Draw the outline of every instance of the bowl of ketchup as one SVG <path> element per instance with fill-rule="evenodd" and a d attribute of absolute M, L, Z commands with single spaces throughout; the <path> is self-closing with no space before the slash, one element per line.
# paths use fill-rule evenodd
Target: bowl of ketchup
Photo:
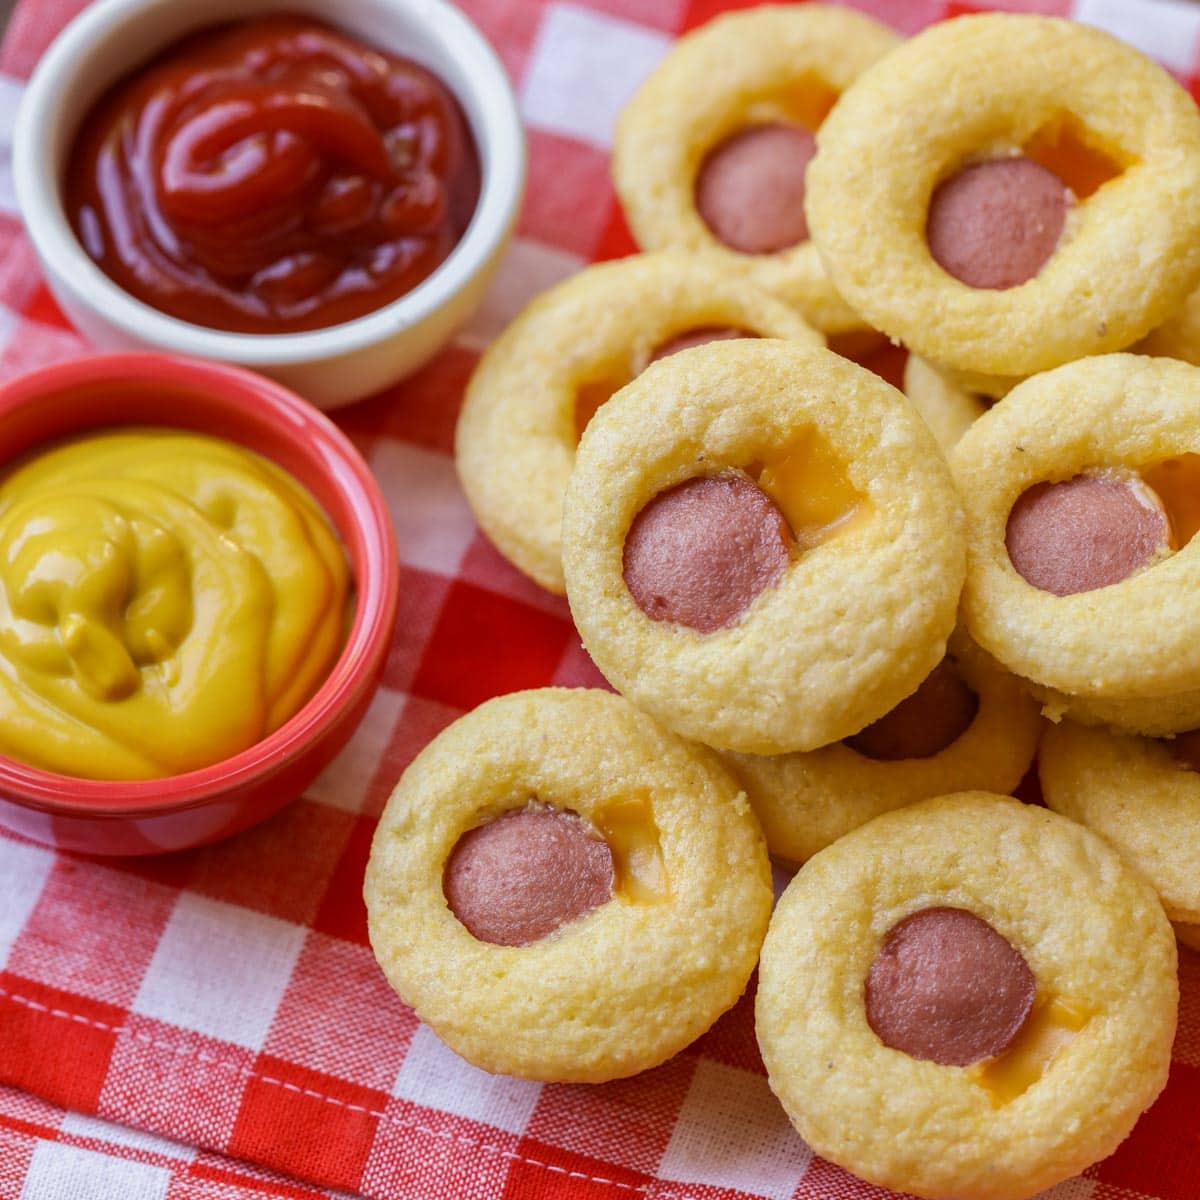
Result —
<path fill-rule="evenodd" d="M 525 150 L 515 99 L 503 69 L 485 39 L 454 6 L 436 0 L 98 0 L 67 27 L 43 57 L 25 93 L 14 134 L 14 178 L 21 211 L 54 297 L 84 335 L 104 349 L 160 349 L 257 368 L 290 386 L 322 408 L 334 408 L 382 388 L 417 369 L 470 317 L 510 236 L 524 184 Z"/>

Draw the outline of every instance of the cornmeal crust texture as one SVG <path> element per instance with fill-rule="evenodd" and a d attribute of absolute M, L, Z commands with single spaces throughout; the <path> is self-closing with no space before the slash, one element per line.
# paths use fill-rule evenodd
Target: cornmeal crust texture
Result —
<path fill-rule="evenodd" d="M 1177 961 L 1173 933 L 1153 892 L 1098 836 L 1056 814 L 983 792 L 940 797 L 875 819 L 821 852 L 797 874 L 776 908 L 763 950 L 756 1007 L 757 1032 L 770 1083 L 798 1130 L 815 1151 L 875 1184 L 935 1199 L 1019 1200 L 1070 1176 L 1113 1151 L 1166 1083 L 1178 1004 Z M 937 906 L 964 908 L 988 922 L 1023 955 L 1037 982 L 1037 1003 L 1065 1000 L 1087 1012 L 1083 1025 L 1050 1057 L 1039 1078 L 1014 1098 L 998 1099 L 979 1082 L 977 1068 L 939 1065 L 887 1047 L 870 1028 L 865 1013 L 864 981 L 887 932 L 907 914 Z"/>
<path fill-rule="evenodd" d="M 1065 722 L 1047 731 L 1039 756 L 1039 774 L 1047 806 L 1088 827 L 1109 841 L 1155 888 L 1171 921 L 1200 924 L 1200 775 L 1176 761 L 1167 743 L 1134 736 L 1124 736 Z"/>
<path fill-rule="evenodd" d="M 959 386 L 934 366 L 915 354 L 910 354 L 905 364 L 903 381 L 905 393 L 929 425 L 943 450 L 948 453 L 971 424 L 987 411 L 989 405 L 966 389 Z"/>
<path fill-rule="evenodd" d="M 826 350 L 773 341 L 740 340 L 700 346 L 654 364 L 603 407 L 584 433 L 564 506 L 563 555 L 568 599 L 585 647 L 616 689 L 681 734 L 723 749 L 764 755 L 810 750 L 856 732 L 913 692 L 941 659 L 953 627 L 964 567 L 960 507 L 946 464 L 929 429 L 899 392 L 870 372 Z M 623 542 L 634 518 L 656 495 L 690 478 L 783 458 L 814 433 L 826 442 L 861 499 L 860 514 L 826 541 L 793 557 L 777 581 L 759 594 L 735 625 L 706 634 L 646 616 L 623 581 Z"/>
<path fill-rule="evenodd" d="M 1181 308 L 1166 321 L 1148 334 L 1134 349 L 1139 353 L 1172 358 L 1200 366 L 1200 287 L 1187 297 Z"/>
<path fill-rule="evenodd" d="M 732 250 L 715 237 L 695 208 L 695 180 L 708 152 L 744 126 L 778 121 L 813 128 L 823 115 L 822 97 L 843 92 L 859 74 L 901 41 L 886 27 L 855 11 L 816 4 L 800 6 L 768 5 L 719 17 L 681 39 L 625 107 L 618 122 L 613 153 L 613 176 L 631 230 L 642 248 L 713 252 L 724 270 L 742 273 L 800 309 L 813 324 L 828 334 L 864 327 L 861 319 L 843 302 L 829 282 L 813 244 L 807 241 L 773 255 L 751 255 Z"/>
<path fill-rule="evenodd" d="M 487 350 L 470 381 L 457 427 L 456 460 L 460 479 L 478 522 L 503 555 L 547 590 L 562 594 L 561 538 L 562 496 L 574 462 L 577 440 L 576 399 L 581 389 L 600 384 L 618 388 L 642 371 L 655 350 L 674 338 L 700 328 L 731 327 L 761 336 L 792 339 L 813 346 L 823 341 L 788 305 L 695 255 L 664 253 L 631 257 L 590 267 L 535 299 Z"/>
<path fill-rule="evenodd" d="M 993 402 L 1002 398 L 1027 376 L 1006 376 L 955 368 L 942 363 L 929 363 L 951 386 L 984 397 Z"/>
<path fill-rule="evenodd" d="M 1113 728 L 1128 733 L 1152 737 L 1160 737 L 1200 727 L 1200 690 L 1191 690 L 1160 697 L 1112 699 L 1074 696 L 1025 681 L 1033 696 L 1041 702 L 1043 715 L 1055 723 L 1067 718 L 1080 724 Z"/>
<path fill-rule="evenodd" d="M 1200 538 L 1115 585 L 1061 597 L 1031 586 L 1012 566 L 1005 543 L 1009 511 L 1023 492 L 1036 483 L 1065 481 L 1084 471 L 1118 467 L 1144 469 L 1177 455 L 1200 451 L 1200 369 L 1168 359 L 1119 354 L 1085 359 L 1029 379 L 972 425 L 949 456 L 967 516 L 968 570 L 961 611 L 970 636 L 1009 669 L 1041 686 L 1091 700 L 1130 701 L 1178 697 L 1180 715 L 1186 715 L 1200 684 Z"/>
<path fill-rule="evenodd" d="M 552 1081 L 596 1082 L 632 1074 L 660 1063 L 696 1038 L 739 998 L 755 964 L 773 900 L 766 846 L 745 797 L 713 755 L 674 736 L 620 698 L 597 690 L 549 689 L 511 694 L 489 701 L 445 730 L 413 762 L 390 797 L 374 839 L 364 885 L 372 947 L 389 981 L 405 1001 L 463 1058 L 489 1071 Z M 541 940 L 521 947 L 477 941 L 451 912 L 443 893 L 442 870 L 463 833 L 531 800 L 573 811 L 603 830 L 616 806 L 627 848 L 611 840 L 619 880 L 614 898 Z M 657 854 L 661 862 L 650 892 L 632 890 L 621 881 Z"/>
<path fill-rule="evenodd" d="M 1021 377 L 1079 357 L 1123 349 L 1171 316 L 1200 277 L 1200 117 L 1190 97 L 1161 67 L 1109 34 L 1058 18 L 990 13 L 941 23 L 917 35 L 863 75 L 843 96 L 818 131 L 818 153 L 807 170 L 806 212 L 811 234 L 839 292 L 869 322 L 938 364 L 992 375 Z M 937 185 L 973 161 L 1016 153 L 1066 119 L 1080 126 L 1084 137 L 1124 169 L 1072 209 L 1059 247 L 1033 280 L 1005 290 L 974 289 L 945 272 L 930 254 L 925 231 L 930 198 Z"/>
<path fill-rule="evenodd" d="M 730 754 L 723 757 L 745 788 L 764 830 L 771 855 L 800 864 L 855 828 L 885 812 L 952 791 L 979 789 L 1008 794 L 1020 783 L 1036 752 L 1041 726 L 1036 706 L 1017 681 L 963 637 L 953 638 L 949 654 L 980 703 L 974 720 L 963 734 L 934 756 L 894 761 L 874 760 L 840 742 L 806 753 L 769 757 Z"/>

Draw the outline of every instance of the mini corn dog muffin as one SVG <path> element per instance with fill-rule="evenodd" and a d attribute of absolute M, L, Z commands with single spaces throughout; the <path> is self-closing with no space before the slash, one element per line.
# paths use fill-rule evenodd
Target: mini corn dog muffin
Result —
<path fill-rule="evenodd" d="M 642 249 L 700 251 L 716 255 L 723 270 L 745 276 L 796 306 L 812 324 L 827 334 L 862 329 L 863 323 L 832 289 L 810 240 L 804 214 L 805 169 L 815 149 L 813 134 L 836 99 L 861 72 L 898 44 L 900 39 L 886 27 L 848 8 L 816 5 L 768 5 L 718 17 L 680 40 L 625 108 L 618 123 L 613 154 L 613 176 L 630 227 Z"/>
<path fill-rule="evenodd" d="M 903 380 L 904 392 L 928 423 L 944 452 L 948 453 L 967 429 L 991 406 L 988 399 L 959 385 L 942 370 L 911 352 L 906 360 Z"/>
<path fill-rule="evenodd" d="M 938 797 L 877 818 L 824 849 L 799 871 L 776 906 L 762 951 L 755 1027 L 772 1088 L 802 1136 L 816 1152 L 874 1184 L 934 1200 L 1023 1200 L 1078 1172 L 1113 1151 L 1166 1084 L 1178 1007 L 1176 939 L 1153 890 L 1096 834 L 1054 813 L 985 792 Z"/>
<path fill-rule="evenodd" d="M 936 24 L 860 75 L 822 124 L 807 181 L 806 211 L 812 236 L 837 289 L 867 321 L 938 365 L 969 373 L 958 380 L 969 388 L 999 395 L 1017 379 L 1080 357 L 1126 348 L 1176 312 L 1200 276 L 1200 115 L 1189 95 L 1158 65 L 1106 32 L 1055 18 L 989 13 Z"/>
<path fill-rule="evenodd" d="M 691 348 L 651 366 L 599 411 L 582 438 L 564 504 L 563 561 L 568 598 L 581 638 L 599 669 L 621 693 L 683 735 L 722 749 L 765 755 L 810 750 L 856 733 L 912 693 L 942 659 L 954 623 L 964 564 L 959 504 L 947 467 L 928 428 L 900 393 L 868 371 L 826 350 L 765 338 Z"/>
<path fill-rule="evenodd" d="M 961 612 L 968 631 L 982 647 L 1030 684 L 1054 720 L 1064 715 L 1159 736 L 1200 725 L 1200 543 L 1193 538 L 1200 520 L 1200 369 L 1168 359 L 1119 354 L 1084 359 L 1027 380 L 965 432 L 951 454 L 951 464 L 967 514 L 968 571 Z"/>
<path fill-rule="evenodd" d="M 771 909 L 772 893 L 767 848 L 745 797 L 712 753 L 671 734 L 617 695 L 588 689 L 542 689 L 494 698 L 445 729 L 410 765 L 386 805 L 372 847 L 364 888 L 372 947 L 391 985 L 460 1056 L 489 1071 L 549 1081 L 600 1082 L 655 1067 L 700 1035 L 741 996 L 755 965 Z"/>
<path fill-rule="evenodd" d="M 946 657 L 908 698 L 857 734 L 811 752 L 771 757 L 729 754 L 722 756 L 744 786 L 775 857 L 800 864 L 853 829 L 883 813 L 953 791 L 980 789 L 1006 795 L 1018 786 L 1034 757 L 1042 724 L 1035 703 L 1017 680 L 961 635 L 954 637 Z"/>
<path fill-rule="evenodd" d="M 819 347 L 823 341 L 793 309 L 739 277 L 732 276 L 697 255 L 666 253 L 638 256 L 591 266 L 535 299 L 485 352 L 468 386 L 456 433 L 456 462 L 461 483 L 481 527 L 505 557 L 542 586 L 560 595 L 564 590 L 561 561 L 562 496 L 574 461 L 578 437 L 597 408 L 650 363 L 684 348 L 730 337 L 779 337 Z"/>
<path fill-rule="evenodd" d="M 1045 801 L 1050 808 L 1089 827 L 1106 839 L 1155 889 L 1170 920 L 1182 924 L 1200 926 L 1200 734 L 1193 732 L 1162 740 L 1115 733 L 1066 721 L 1048 730 L 1039 753 L 1039 774 Z"/>

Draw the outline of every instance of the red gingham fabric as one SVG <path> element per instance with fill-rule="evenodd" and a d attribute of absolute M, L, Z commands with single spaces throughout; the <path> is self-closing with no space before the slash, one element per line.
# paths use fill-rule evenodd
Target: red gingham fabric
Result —
<path fill-rule="evenodd" d="M 360 886 L 373 826 L 390 788 L 420 747 L 461 713 L 492 695 L 537 685 L 598 683 L 561 601 L 542 593 L 503 562 L 477 530 L 455 479 L 450 446 L 459 400 L 480 350 L 531 296 L 592 260 L 633 251 L 606 173 L 614 113 L 678 35 L 729 6 L 726 0 L 469 0 L 463 5 L 497 47 L 517 83 L 530 138 L 530 183 L 517 238 L 480 313 L 455 344 L 413 379 L 337 417 L 379 475 L 392 507 L 405 566 L 400 616 L 382 687 L 354 741 L 305 797 L 268 823 L 224 844 L 158 859 L 91 861 L 0 834 L 0 1085 L 0 1199 L 240 1200 L 260 1195 L 308 1198 L 347 1192 L 392 1200 L 745 1200 L 866 1200 L 885 1196 L 811 1155 L 770 1095 L 754 1042 L 751 1004 L 746 1000 L 689 1050 L 652 1073 L 598 1087 L 545 1086 L 478 1073 L 446 1050 L 386 986 L 368 947 Z M 46 293 L 14 208 L 6 145 L 23 79 L 82 0 L 22 0 L 0 53 L 0 378 L 83 350 Z M 1112 1158 L 1049 1193 L 1046 1200 L 1196 1200 L 1200 1185 L 1200 956 L 1182 952 L 1182 1020 L 1167 1092 Z M 1112 29 L 1162 60 L 1194 89 L 1200 69 L 1200 6 L 1175 0 L 1018 0 L 1007 7 L 1074 15 Z M 857 5 L 910 34 L 933 20 L 980 6 L 925 0 L 863 0 Z"/>
<path fill-rule="evenodd" d="M 170 1200 L 329 1200 L 346 1194 L 309 1185 L 263 1168 L 237 1162 L 213 1153 L 79 1113 L 68 1112 L 27 1093 L 0 1087 L 0 1197 L 69 1197 L 73 1200 L 132 1200 L 152 1196 Z"/>

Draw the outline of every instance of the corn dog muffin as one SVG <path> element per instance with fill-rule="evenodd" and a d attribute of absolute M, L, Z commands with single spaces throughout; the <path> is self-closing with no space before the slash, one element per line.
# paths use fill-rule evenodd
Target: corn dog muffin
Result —
<path fill-rule="evenodd" d="M 965 432 L 950 457 L 967 515 L 968 572 L 961 613 L 971 637 L 1009 669 L 1031 682 L 1053 718 L 1068 715 L 1159 735 L 1199 725 L 1200 659 L 1200 544 L 1192 538 L 1200 523 L 1200 369 L 1167 359 L 1120 354 L 1083 359 L 1027 380 Z"/>
<path fill-rule="evenodd" d="M 1020 1200 L 1071 1176 L 1112 1151 L 1166 1084 L 1178 1004 L 1175 939 L 1155 894 L 1100 837 L 1052 812 L 976 791 L 938 798 L 876 818 L 819 853 L 795 876 L 776 908 L 763 949 L 756 1006 L 756 1031 L 772 1088 L 812 1149 L 872 1183 L 936 1200 Z"/>
<path fill-rule="evenodd" d="M 703 1032 L 741 996 L 756 961 L 773 901 L 766 847 L 745 797 L 711 752 L 683 742 L 617 696 L 594 689 L 544 689 L 492 699 L 442 732 L 408 768 L 389 800 L 375 836 L 364 884 L 372 947 L 392 987 L 457 1053 L 485 1070 L 543 1080 L 596 1082 L 633 1074 L 666 1060 Z"/>
<path fill-rule="evenodd" d="M 719 17 L 680 39 L 620 115 L 613 152 L 613 176 L 630 227 L 642 249 L 700 251 L 716 255 L 724 271 L 744 275 L 797 307 L 812 324 L 828 334 L 863 328 L 863 323 L 831 287 L 809 238 L 804 212 L 805 169 L 815 149 L 813 134 L 837 98 L 861 72 L 898 44 L 900 39 L 886 27 L 850 9 L 816 5 L 768 5 Z"/>
<path fill-rule="evenodd" d="M 772 757 L 730 754 L 723 757 L 744 786 L 775 857 L 800 864 L 853 829 L 879 815 L 931 797 L 962 790 L 985 790 L 1006 795 L 1015 789 L 1032 763 L 1042 725 L 1035 703 L 1017 680 L 961 635 L 952 639 L 949 653 L 911 696 L 856 735 L 810 752 Z"/>
<path fill-rule="evenodd" d="M 988 13 L 933 25 L 862 74 L 822 124 L 807 179 L 806 211 L 812 236 L 837 289 L 868 322 L 940 365 L 988 376 L 1022 377 L 1080 357 L 1126 348 L 1174 313 L 1200 278 L 1200 116 L 1188 93 L 1154 62 L 1107 33 L 1057 18 Z"/>
<path fill-rule="evenodd" d="M 1200 735 L 1193 732 L 1162 740 L 1119 734 L 1065 721 L 1047 731 L 1039 756 L 1039 774 L 1045 801 L 1050 808 L 1089 827 L 1106 839 L 1155 889 L 1169 918 L 1176 923 L 1200 925 Z"/>
<path fill-rule="evenodd" d="M 789 306 L 699 256 L 664 252 L 593 265 L 535 299 L 486 351 L 470 381 L 457 427 L 456 460 L 460 481 L 481 527 L 505 557 L 546 589 L 561 594 L 564 590 L 561 561 L 562 496 L 573 464 L 578 437 L 596 409 L 650 363 L 689 346 L 730 337 L 779 337 L 819 346 L 823 340 Z"/>
<path fill-rule="evenodd" d="M 723 749 L 764 755 L 809 750 L 858 732 L 913 692 L 941 660 L 954 623 L 963 567 L 959 504 L 947 467 L 928 428 L 901 394 L 873 374 L 828 351 L 764 338 L 691 348 L 653 365 L 602 408 L 583 435 L 564 505 L 563 558 L 568 599 L 584 644 L 601 671 L 621 693 L 683 735 Z"/>

